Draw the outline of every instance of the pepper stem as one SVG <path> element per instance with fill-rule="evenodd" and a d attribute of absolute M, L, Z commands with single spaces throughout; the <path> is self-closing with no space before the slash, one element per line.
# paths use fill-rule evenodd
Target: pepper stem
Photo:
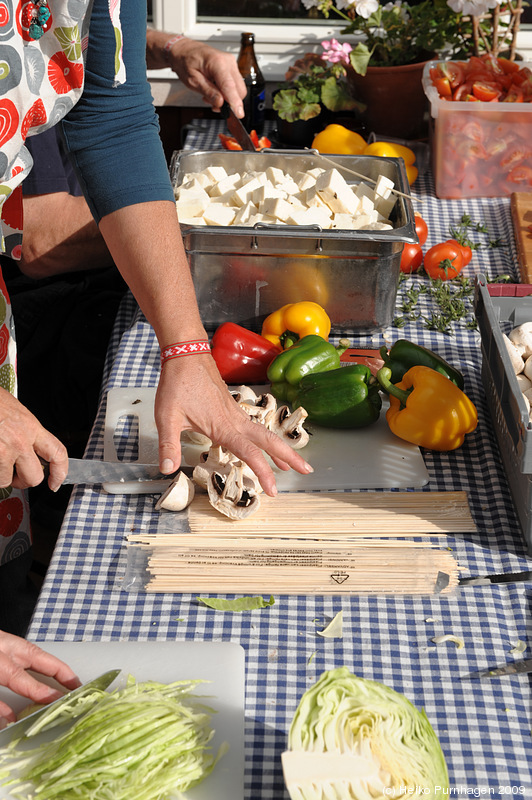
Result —
<path fill-rule="evenodd" d="M 286 330 L 280 335 L 279 340 L 284 351 L 296 343 L 300 338 L 299 334 L 290 330 Z"/>
<path fill-rule="evenodd" d="M 377 371 L 376 377 L 382 388 L 388 393 L 399 399 L 402 405 L 406 407 L 406 402 L 412 390 L 408 390 L 400 389 L 398 386 L 391 383 L 392 370 L 385 366 Z"/>

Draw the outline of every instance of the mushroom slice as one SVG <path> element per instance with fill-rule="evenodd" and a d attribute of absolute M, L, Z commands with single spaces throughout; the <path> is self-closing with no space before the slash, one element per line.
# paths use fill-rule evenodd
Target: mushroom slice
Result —
<path fill-rule="evenodd" d="M 260 499 L 255 493 L 253 487 L 247 486 L 244 477 L 243 464 L 239 462 L 231 465 L 229 472 L 211 472 L 207 486 L 208 494 L 210 503 L 215 509 L 229 518 L 235 520 L 244 519 L 257 511 L 260 505 Z"/>
<path fill-rule="evenodd" d="M 206 489 L 209 477 L 213 470 L 223 471 L 227 468 L 234 462 L 238 461 L 237 457 L 224 447 L 219 445 L 214 445 L 206 452 L 201 454 L 199 462 L 194 469 L 193 474 L 193 480 L 202 488 Z"/>
<path fill-rule="evenodd" d="M 249 387 L 245 385 L 242 385 L 231 391 L 231 393 L 237 403 L 248 402 L 255 404 L 257 400 L 257 396 L 255 392 Z"/>
<path fill-rule="evenodd" d="M 207 448 L 211 447 L 212 443 L 211 439 L 204 434 L 191 430 L 183 430 L 181 436 L 183 442 L 201 446 Z"/>
<path fill-rule="evenodd" d="M 162 495 L 156 503 L 155 510 L 181 511 L 188 507 L 194 498 L 195 488 L 193 483 L 184 472 L 179 472 L 178 475 Z"/>
<path fill-rule="evenodd" d="M 304 408 L 300 407 L 291 412 L 287 405 L 283 405 L 278 408 L 273 417 L 270 429 L 286 442 L 294 449 L 300 449 L 307 445 L 309 440 L 309 434 L 303 424 L 308 415 L 307 411 Z"/>
<path fill-rule="evenodd" d="M 240 405 L 253 420 L 268 427 L 273 416 L 277 408 L 277 402 L 273 395 L 265 393 L 256 398 L 256 402 L 253 404 L 248 401 L 241 402 Z"/>

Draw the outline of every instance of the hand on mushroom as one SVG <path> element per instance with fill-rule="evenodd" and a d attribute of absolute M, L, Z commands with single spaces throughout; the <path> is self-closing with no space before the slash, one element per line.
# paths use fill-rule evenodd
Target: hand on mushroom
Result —
<path fill-rule="evenodd" d="M 58 489 L 68 472 L 68 458 L 66 449 L 63 444 L 40 424 L 36 417 L 7 390 L 0 388 L 0 487 L 7 487 L 11 485 L 17 488 L 25 488 L 39 484 L 43 480 L 44 472 L 39 457 L 50 463 L 50 469 L 48 483 L 52 490 Z"/>
<path fill-rule="evenodd" d="M 196 483 L 207 491 L 211 505 L 221 513 L 232 519 L 243 519 L 256 512 L 260 505 L 259 495 L 262 489 L 255 476 L 248 466 L 223 447 L 214 444 L 204 454 L 194 472 L 193 476 Z M 308 413 L 301 407 L 292 415 L 287 406 L 277 407 L 277 403 L 273 395 L 266 393 L 258 396 L 248 387 L 242 386 L 232 392 L 233 399 L 246 413 L 254 423 L 271 430 L 294 449 L 299 449 L 307 444 L 309 437 L 303 425 Z"/>
<path fill-rule="evenodd" d="M 155 411 L 159 435 L 159 452 L 161 472 L 169 473 L 179 468 L 181 457 L 180 433 L 184 430 L 198 431 L 208 436 L 212 442 L 225 448 L 239 460 L 247 464 L 256 475 L 261 486 L 268 495 L 276 496 L 275 476 L 264 455 L 268 454 L 276 466 L 282 470 L 294 469 L 302 474 L 308 474 L 313 469 L 290 445 L 262 424 L 257 424 L 233 397 L 222 380 L 212 357 L 207 354 L 169 360 L 164 364 L 156 396 Z"/>

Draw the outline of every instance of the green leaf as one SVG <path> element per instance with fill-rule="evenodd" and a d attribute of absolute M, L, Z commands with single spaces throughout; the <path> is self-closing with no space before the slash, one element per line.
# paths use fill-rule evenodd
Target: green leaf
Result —
<path fill-rule="evenodd" d="M 283 90 L 275 94 L 273 101 L 273 108 L 278 114 L 281 119 L 290 122 L 294 122 L 299 118 L 300 104 L 296 89 L 292 89 L 288 90 Z"/>
<path fill-rule="evenodd" d="M 339 84 L 334 77 L 330 77 L 325 81 L 321 91 L 321 100 L 324 106 L 332 111 L 351 110 L 356 108 L 361 111 L 365 110 L 365 105 L 355 100 L 348 92 L 346 88 L 343 84 Z"/>
<path fill-rule="evenodd" d="M 368 46 L 361 42 L 350 52 L 350 61 L 352 66 L 356 73 L 362 75 L 366 74 L 369 62 L 373 53 L 373 49 L 369 51 Z"/>
<path fill-rule="evenodd" d="M 250 596 L 238 598 L 231 600 L 223 598 L 210 598 L 198 597 L 197 601 L 208 607 L 217 610 L 239 612 L 250 610 L 254 610 L 272 606 L 275 602 L 273 595 L 267 600 L 260 596 Z"/>

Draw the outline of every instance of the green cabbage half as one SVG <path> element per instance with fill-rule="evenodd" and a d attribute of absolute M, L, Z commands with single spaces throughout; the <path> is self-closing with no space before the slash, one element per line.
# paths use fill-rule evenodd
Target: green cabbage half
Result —
<path fill-rule="evenodd" d="M 350 673 L 346 666 L 323 673 L 315 685 L 305 692 L 296 711 L 289 731 L 288 750 L 282 756 L 284 776 L 291 800 L 373 800 L 406 796 L 439 797 L 449 788 L 447 768 L 439 741 L 424 712 L 416 709 L 407 698 L 379 682 L 360 678 Z"/>

